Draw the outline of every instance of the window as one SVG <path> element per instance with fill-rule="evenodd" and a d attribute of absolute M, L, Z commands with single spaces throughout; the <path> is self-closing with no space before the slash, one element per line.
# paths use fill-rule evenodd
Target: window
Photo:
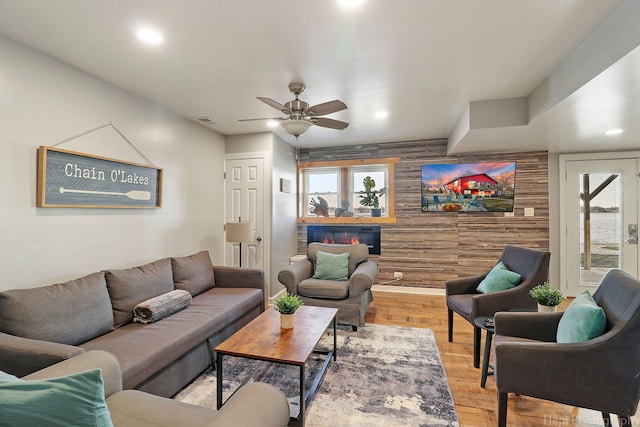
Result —
<path fill-rule="evenodd" d="M 299 168 L 300 188 L 302 192 L 299 196 L 300 203 L 299 216 L 300 222 L 395 222 L 393 182 L 394 166 L 398 158 L 376 159 L 345 161 L 300 163 Z M 365 195 L 364 179 L 369 176 L 375 183 L 374 190 L 377 196 L 378 207 L 381 212 L 380 217 L 372 217 L 372 206 L 364 206 L 360 203 Z M 380 195 L 382 188 L 385 192 Z"/>

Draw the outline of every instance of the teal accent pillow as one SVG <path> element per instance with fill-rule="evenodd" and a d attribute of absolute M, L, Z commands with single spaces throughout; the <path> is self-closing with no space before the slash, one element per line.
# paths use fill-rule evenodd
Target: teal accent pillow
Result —
<path fill-rule="evenodd" d="M 105 400 L 103 379 L 100 368 L 78 373 L 69 376 L 42 380 L 16 380 L 0 381 L 0 403 L 1 425 L 28 427 L 39 427 L 43 426 L 54 427 L 80 426 L 113 427 Z"/>
<path fill-rule="evenodd" d="M 20 381 L 20 379 L 12 375 L 2 371 L 0 371 L 0 382 L 5 381 Z"/>
<path fill-rule="evenodd" d="M 559 322 L 556 337 L 557 343 L 575 343 L 584 342 L 599 336 L 603 334 L 606 326 L 606 316 L 603 309 L 596 304 L 589 291 L 585 291 L 574 299 L 564 312 Z"/>
<path fill-rule="evenodd" d="M 480 283 L 477 288 L 477 291 L 486 294 L 494 292 L 503 291 L 512 288 L 520 282 L 521 278 L 520 274 L 509 270 L 501 260 L 492 269 Z"/>
<path fill-rule="evenodd" d="M 319 251 L 316 252 L 316 266 L 313 278 L 325 280 L 348 280 L 348 276 L 349 252 L 339 254 L 335 254 Z"/>

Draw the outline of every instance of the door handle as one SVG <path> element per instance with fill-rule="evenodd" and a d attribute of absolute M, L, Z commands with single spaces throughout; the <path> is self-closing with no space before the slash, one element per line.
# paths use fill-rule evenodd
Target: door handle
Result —
<path fill-rule="evenodd" d="M 260 242 L 262 241 L 262 237 L 261 236 L 257 236 L 256 239 L 256 241 Z"/>

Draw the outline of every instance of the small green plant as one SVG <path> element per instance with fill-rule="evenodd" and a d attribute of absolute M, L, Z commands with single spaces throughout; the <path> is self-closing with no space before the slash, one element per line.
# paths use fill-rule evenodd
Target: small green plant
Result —
<path fill-rule="evenodd" d="M 274 300 L 274 309 L 282 314 L 293 314 L 298 308 L 304 304 L 302 300 L 296 295 L 292 294 L 285 294 L 280 296 Z"/>
<path fill-rule="evenodd" d="M 565 298 L 560 290 L 556 289 L 547 282 L 541 284 L 534 287 L 529 292 L 532 297 L 538 304 L 546 306 L 556 306 L 560 304 Z"/>
<path fill-rule="evenodd" d="M 361 195 L 359 196 L 361 199 L 359 203 L 364 206 L 368 206 L 375 209 L 379 209 L 379 197 L 386 195 L 386 187 L 379 190 L 375 190 L 376 183 L 374 179 L 371 178 L 371 176 L 366 176 L 363 181 L 363 183 L 365 190 L 365 195 Z"/>

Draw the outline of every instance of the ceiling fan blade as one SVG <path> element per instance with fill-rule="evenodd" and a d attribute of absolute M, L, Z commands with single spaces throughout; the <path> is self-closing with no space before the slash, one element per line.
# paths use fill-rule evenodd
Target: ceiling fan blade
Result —
<path fill-rule="evenodd" d="M 266 118 L 257 118 L 241 119 L 237 120 L 240 121 L 249 121 L 268 120 L 274 120 L 276 121 L 287 120 L 287 118 L 273 117 L 270 117 Z"/>
<path fill-rule="evenodd" d="M 305 111 L 305 115 L 316 116 L 320 116 L 325 115 L 344 110 L 348 108 L 345 103 L 339 100 L 331 101 L 319 104 L 309 107 Z"/>
<path fill-rule="evenodd" d="M 335 129 L 342 130 L 348 127 L 349 123 L 333 119 L 327 118 L 313 118 L 312 121 L 315 125 L 323 127 Z"/>
<path fill-rule="evenodd" d="M 283 113 L 288 115 L 292 113 L 290 109 L 289 109 L 283 105 L 272 99 L 264 97 L 257 97 L 257 99 L 278 110 L 282 112 Z"/>

